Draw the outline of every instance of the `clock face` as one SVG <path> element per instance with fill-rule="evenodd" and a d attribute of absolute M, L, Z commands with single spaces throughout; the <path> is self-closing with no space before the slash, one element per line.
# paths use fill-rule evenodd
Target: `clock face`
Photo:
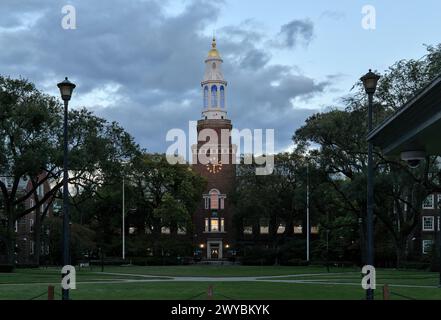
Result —
<path fill-rule="evenodd" d="M 222 171 L 222 162 L 217 160 L 216 158 L 212 158 L 206 166 L 208 172 L 213 173 L 211 174 L 216 174 Z"/>

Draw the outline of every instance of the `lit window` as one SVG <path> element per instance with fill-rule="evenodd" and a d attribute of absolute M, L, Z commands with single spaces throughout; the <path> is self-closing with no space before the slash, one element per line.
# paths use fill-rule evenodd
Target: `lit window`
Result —
<path fill-rule="evenodd" d="M 243 235 L 251 235 L 253 234 L 253 230 L 252 226 L 245 226 L 244 229 L 243 233 L 245 234 Z"/>
<path fill-rule="evenodd" d="M 224 218 L 222 218 L 220 219 L 221 225 L 221 232 L 225 232 L 225 222 Z"/>
<path fill-rule="evenodd" d="M 207 217 L 205 220 L 205 232 L 209 232 L 209 220 Z"/>
<path fill-rule="evenodd" d="M 423 240 L 422 243 L 422 250 L 423 254 L 427 254 L 431 252 L 432 250 L 433 241 L 431 240 Z"/>
<path fill-rule="evenodd" d="M 267 219 L 262 219 L 260 222 L 260 234 L 269 234 L 269 224 Z"/>
<path fill-rule="evenodd" d="M 423 202 L 423 209 L 434 209 L 434 195 L 431 195 L 427 197 Z"/>
<path fill-rule="evenodd" d="M 311 230 L 311 234 L 316 234 L 314 235 L 319 234 L 319 228 L 316 226 L 312 226 Z"/>
<path fill-rule="evenodd" d="M 186 235 L 187 233 L 186 228 L 184 227 L 182 227 L 178 229 L 178 235 Z"/>
<path fill-rule="evenodd" d="M 282 234 L 285 233 L 286 227 L 284 223 L 283 223 L 279 224 L 279 226 L 277 232 L 278 234 Z"/>
<path fill-rule="evenodd" d="M 423 231 L 434 231 L 434 217 L 432 216 L 424 216 L 423 219 Z"/>
<path fill-rule="evenodd" d="M 303 228 L 300 224 L 299 226 L 294 226 L 294 234 L 302 234 Z"/>
<path fill-rule="evenodd" d="M 219 220 L 217 219 L 211 219 L 211 232 L 219 232 Z"/>
<path fill-rule="evenodd" d="M 168 227 L 162 227 L 161 229 L 161 233 L 164 234 L 170 234 L 170 228 Z"/>
<path fill-rule="evenodd" d="M 129 227 L 129 234 L 134 234 L 135 232 L 135 227 Z"/>
<path fill-rule="evenodd" d="M 18 232 L 18 221 L 19 220 L 15 221 L 15 232 Z"/>

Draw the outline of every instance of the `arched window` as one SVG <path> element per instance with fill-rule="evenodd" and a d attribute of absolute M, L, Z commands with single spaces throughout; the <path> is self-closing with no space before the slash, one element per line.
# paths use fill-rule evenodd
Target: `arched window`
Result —
<path fill-rule="evenodd" d="M 214 84 L 211 88 L 211 107 L 214 108 L 218 106 L 217 91 L 217 86 L 215 85 Z"/>
<path fill-rule="evenodd" d="M 225 108 L 225 91 L 224 86 L 221 86 L 220 89 L 220 104 L 221 108 Z"/>
<path fill-rule="evenodd" d="M 218 190 L 214 189 L 212 190 L 211 190 L 209 194 L 210 198 L 210 209 L 215 210 L 216 210 L 220 209 L 219 200 L 220 193 Z"/>
<path fill-rule="evenodd" d="M 204 108 L 208 108 L 209 91 L 208 86 L 205 86 L 204 91 Z"/>

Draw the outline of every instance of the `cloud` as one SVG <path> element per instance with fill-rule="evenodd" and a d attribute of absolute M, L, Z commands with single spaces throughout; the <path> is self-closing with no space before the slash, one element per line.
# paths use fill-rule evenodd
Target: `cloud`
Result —
<path fill-rule="evenodd" d="M 21 76 L 29 79 L 46 92 L 57 94 L 56 82 L 67 76 L 78 85 L 71 103 L 73 107 L 84 105 L 109 120 L 120 122 L 135 138 L 137 142 L 150 151 L 163 152 L 168 148 L 165 137 L 168 130 L 174 128 L 187 129 L 188 121 L 200 119 L 202 104 L 200 85 L 204 70 L 204 61 L 211 42 L 210 30 L 219 17 L 224 2 L 194 0 L 176 14 L 168 15 L 164 8 L 172 2 L 136 0 L 131 1 L 109 0 L 102 2 L 73 0 L 77 15 L 77 30 L 65 30 L 61 28 L 62 5 L 49 0 L 29 1 L 1 0 L 0 9 L 9 19 L 0 21 L 0 67 L 4 75 Z M 323 81 L 315 80 L 299 72 L 297 66 L 272 63 L 272 48 L 266 44 L 275 36 L 266 33 L 257 21 L 247 20 L 240 24 L 221 27 L 217 32 L 218 47 L 224 60 L 224 74 L 229 83 L 227 95 L 229 116 L 236 128 L 275 128 L 277 144 L 282 149 L 291 143 L 290 139 L 293 133 L 313 111 L 296 107 L 295 102 L 300 99 L 307 100 L 324 92 L 329 86 L 327 79 Z M 294 47 L 300 42 L 310 43 L 313 33 L 313 23 L 307 20 L 296 20 L 282 26 L 279 36 L 285 46 Z"/>
<path fill-rule="evenodd" d="M 304 20 L 294 20 L 282 26 L 279 35 L 280 40 L 279 45 L 284 46 L 291 48 L 297 47 L 299 43 L 303 43 L 304 45 L 308 45 L 311 41 L 313 37 L 314 33 L 314 25 L 311 20 L 308 19 Z"/>

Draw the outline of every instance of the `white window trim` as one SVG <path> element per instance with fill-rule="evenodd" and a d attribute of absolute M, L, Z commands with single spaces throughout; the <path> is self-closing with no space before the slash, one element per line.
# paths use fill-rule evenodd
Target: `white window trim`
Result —
<path fill-rule="evenodd" d="M 435 231 L 435 227 L 434 225 L 435 219 L 434 221 L 434 216 L 423 216 L 422 221 L 422 230 L 425 232 L 431 232 Z M 427 219 L 432 221 L 432 227 L 430 228 L 426 228 L 425 224 L 425 220 Z"/>
<path fill-rule="evenodd" d="M 435 203 L 434 205 L 435 200 L 435 196 L 432 194 L 433 195 L 429 195 L 426 200 L 430 198 L 432 198 L 432 205 L 430 206 L 425 206 L 425 205 L 423 201 L 422 208 L 427 210 L 434 209 L 435 209 Z"/>
<path fill-rule="evenodd" d="M 431 246 L 433 245 L 433 241 L 431 240 L 423 240 L 422 243 L 422 252 L 423 254 L 427 254 L 430 252 L 426 251 L 426 243 L 430 243 L 430 247 Z"/>

